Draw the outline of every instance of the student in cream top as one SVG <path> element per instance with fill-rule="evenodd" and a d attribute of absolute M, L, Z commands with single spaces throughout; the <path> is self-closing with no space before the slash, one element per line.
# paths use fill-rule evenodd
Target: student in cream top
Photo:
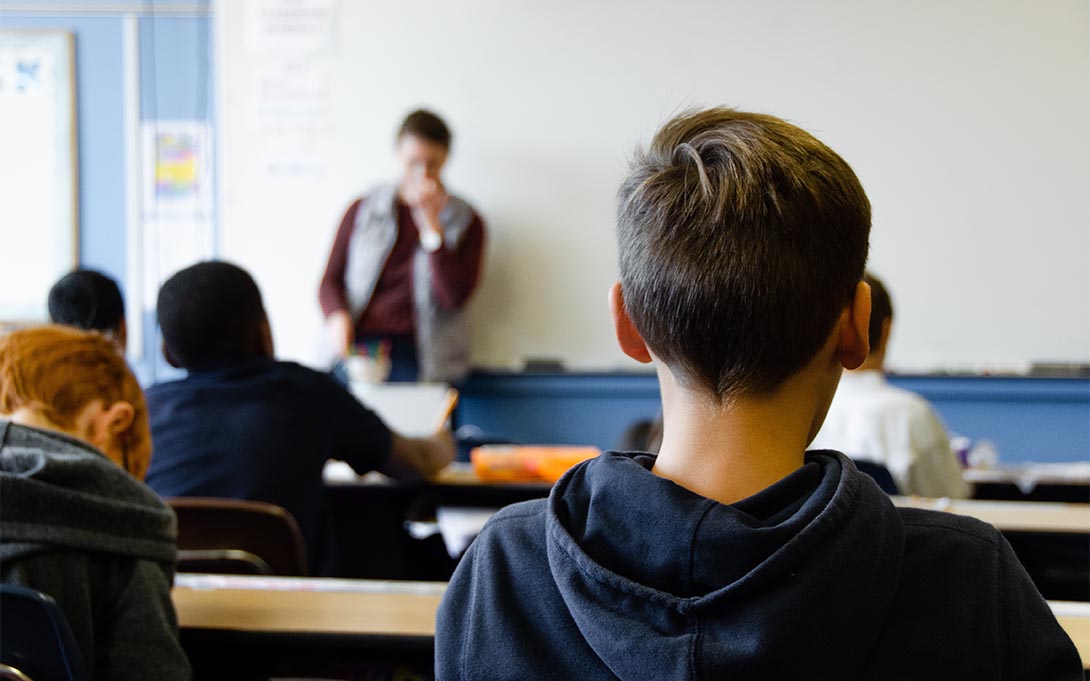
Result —
<path fill-rule="evenodd" d="M 959 464 L 950 446 L 947 432 L 930 404 L 917 394 L 891 385 L 885 378 L 883 367 L 893 316 L 891 300 L 883 284 L 869 272 L 865 277 L 872 290 L 872 312 L 869 329 L 871 352 L 866 362 L 856 370 L 844 373 L 824 424 L 810 449 L 833 449 L 844 452 L 853 458 L 880 463 L 888 468 L 901 493 L 931 497 L 966 498 L 971 492 L 970 486 L 964 481 Z"/>

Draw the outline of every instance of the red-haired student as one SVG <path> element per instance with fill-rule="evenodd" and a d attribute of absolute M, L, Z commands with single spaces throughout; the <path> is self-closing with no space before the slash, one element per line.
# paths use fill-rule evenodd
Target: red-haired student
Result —
<path fill-rule="evenodd" d="M 18 331 L 0 339 L 0 574 L 3 582 L 25 585 L 52 596 L 62 608 L 79 644 L 86 665 L 94 679 L 154 679 L 161 681 L 190 678 L 190 666 L 178 640 L 178 631 L 170 594 L 176 556 L 176 522 L 173 513 L 142 481 L 151 457 L 151 441 L 144 398 L 139 385 L 112 343 L 103 335 L 61 327 L 45 327 Z"/>

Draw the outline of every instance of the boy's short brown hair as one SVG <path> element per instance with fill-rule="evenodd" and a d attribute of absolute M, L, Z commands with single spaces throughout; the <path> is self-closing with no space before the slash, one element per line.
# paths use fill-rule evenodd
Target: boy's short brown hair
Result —
<path fill-rule="evenodd" d="M 769 394 L 816 355 L 862 277 L 868 251 L 870 204 L 854 172 L 842 158 L 808 133 L 776 117 L 722 108 L 686 112 L 665 124 L 646 148 L 637 151 L 619 192 L 617 214 L 621 282 L 626 309 L 651 351 L 688 385 L 704 388 L 722 400 L 745 394 Z"/>
<path fill-rule="evenodd" d="M 403 136 L 412 135 L 439 145 L 449 151 L 452 140 L 452 135 L 446 123 L 437 115 L 429 111 L 421 109 L 409 113 L 400 126 L 396 139 L 400 141 Z"/>

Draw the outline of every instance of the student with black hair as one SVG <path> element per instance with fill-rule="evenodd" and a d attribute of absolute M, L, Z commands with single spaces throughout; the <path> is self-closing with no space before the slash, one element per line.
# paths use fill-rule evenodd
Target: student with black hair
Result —
<path fill-rule="evenodd" d="M 107 336 L 123 354 L 126 350 L 127 332 L 123 298 L 117 283 L 103 273 L 87 269 L 78 269 L 64 276 L 54 284 L 48 295 L 48 307 L 51 320 L 55 323 L 90 331 L 97 331 Z"/>
<path fill-rule="evenodd" d="M 892 300 L 884 284 L 870 272 L 864 278 L 871 288 L 872 310 L 868 331 L 870 354 L 860 367 L 843 375 L 825 421 L 813 444 L 814 448 L 830 448 L 845 452 L 856 459 L 881 464 L 889 470 L 899 493 L 932 497 L 966 498 L 972 490 L 964 479 L 945 428 L 930 404 L 919 395 L 892 385 L 885 379 L 884 366 L 894 317 Z"/>
<path fill-rule="evenodd" d="M 469 370 L 469 338 L 464 309 L 476 286 L 481 269 L 485 230 L 481 217 L 468 202 L 448 193 L 440 176 L 451 148 L 452 136 L 447 124 L 433 112 L 418 109 L 404 119 L 395 137 L 396 155 L 402 174 L 397 181 L 372 188 L 348 207 L 339 225 L 319 291 L 319 300 L 340 359 L 369 346 L 389 347 L 391 366 L 389 381 L 461 382 Z"/>
<path fill-rule="evenodd" d="M 617 212 L 620 276 L 608 298 L 621 350 L 642 363 L 655 362 L 662 393 L 664 432 L 659 454 L 607 453 L 573 468 L 554 486 L 548 499 L 512 505 L 494 515 L 460 563 L 439 609 L 436 628 L 436 679 L 624 679 L 1080 679 L 1078 653 L 1001 534 L 988 524 L 951 514 L 896 508 L 874 482 L 837 451 L 805 451 L 822 423 L 843 369 L 860 366 L 868 355 L 869 287 L 862 281 L 870 228 L 870 206 L 858 179 L 843 159 L 805 131 L 771 116 L 719 108 L 682 114 L 664 125 L 646 149 L 637 153 L 620 188 Z"/>
<path fill-rule="evenodd" d="M 203 262 L 180 271 L 163 284 L 158 297 L 158 320 L 163 333 L 163 351 L 170 364 L 188 370 L 185 378 L 151 387 L 147 395 L 155 453 L 146 483 L 161 496 L 204 496 L 264 501 L 283 506 L 295 517 L 306 540 L 311 571 L 321 573 L 328 567 L 321 562 L 328 547 L 321 545 L 323 467 L 328 459 L 342 459 L 361 474 L 376 469 L 398 476 L 429 476 L 448 464 L 454 457 L 453 437 L 446 430 L 426 439 L 398 436 L 328 375 L 294 363 L 275 360 L 271 332 L 258 287 L 247 271 L 226 262 Z"/>

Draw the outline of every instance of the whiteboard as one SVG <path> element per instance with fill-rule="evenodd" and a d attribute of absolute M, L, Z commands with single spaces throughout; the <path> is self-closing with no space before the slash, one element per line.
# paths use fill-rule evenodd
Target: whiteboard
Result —
<path fill-rule="evenodd" d="M 898 314 L 889 359 L 897 369 L 1015 368 L 1031 361 L 1088 361 L 1090 354 L 1090 7 L 1084 0 L 932 0 L 910 3 L 881 0 L 766 1 L 556 0 L 546 3 L 422 0 L 412 3 L 310 2 L 337 13 L 335 22 L 304 26 L 310 44 L 303 51 L 256 49 L 247 31 L 250 2 L 216 4 L 220 74 L 222 253 L 253 271 L 264 292 L 280 354 L 312 363 L 320 360 L 321 325 L 315 291 L 342 211 L 359 192 L 393 175 L 392 136 L 405 112 L 423 104 L 446 115 L 456 135 L 446 183 L 480 209 L 489 229 L 484 279 L 471 307 L 476 365 L 517 368 L 526 357 L 555 357 L 573 369 L 636 368 L 614 345 L 605 292 L 616 276 L 612 201 L 631 149 L 677 111 L 687 106 L 724 103 L 787 117 L 823 139 L 854 167 L 875 208 L 871 265 L 892 289 Z"/>
<path fill-rule="evenodd" d="M 75 65 L 72 33 L 60 31 L 4 31 L 0 31 L 0 154 L 5 159 L 0 165 L 0 321 L 31 322 L 48 320 L 47 301 L 44 294 L 60 276 L 74 268 L 78 260 L 77 139 L 75 120 Z"/>

